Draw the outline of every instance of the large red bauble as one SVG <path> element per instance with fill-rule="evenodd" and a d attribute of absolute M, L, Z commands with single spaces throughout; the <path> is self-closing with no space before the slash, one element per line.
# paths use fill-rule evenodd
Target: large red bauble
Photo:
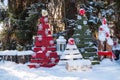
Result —
<path fill-rule="evenodd" d="M 79 14 L 83 16 L 84 14 L 85 16 L 85 10 L 83 8 L 79 10 Z"/>

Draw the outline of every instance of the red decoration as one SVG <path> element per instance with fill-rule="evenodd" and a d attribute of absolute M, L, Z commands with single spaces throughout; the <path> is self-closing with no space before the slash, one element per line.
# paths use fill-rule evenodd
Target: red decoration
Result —
<path fill-rule="evenodd" d="M 41 23 L 46 23 L 44 21 L 44 17 L 42 17 L 39 19 Z"/>
<path fill-rule="evenodd" d="M 51 35 L 51 31 L 49 29 L 48 31 L 48 35 Z"/>
<path fill-rule="evenodd" d="M 80 9 L 79 14 L 83 16 L 84 14 L 85 16 L 85 10 L 84 9 Z"/>
<path fill-rule="evenodd" d="M 117 44 L 116 40 L 115 42 L 114 40 L 114 46 L 118 45 Z"/>
<path fill-rule="evenodd" d="M 71 38 L 68 40 L 68 44 L 73 45 L 75 44 L 74 40 L 75 39 Z"/>
<path fill-rule="evenodd" d="M 103 56 L 107 57 L 111 59 L 115 58 L 115 54 L 114 56 L 113 52 L 109 51 L 102 51 L 98 52 L 98 57 L 101 58 Z"/>
<path fill-rule="evenodd" d="M 103 18 L 102 22 L 103 24 L 107 24 L 107 22 L 106 18 Z"/>
<path fill-rule="evenodd" d="M 103 31 L 103 28 L 99 28 L 100 31 Z"/>
<path fill-rule="evenodd" d="M 35 42 L 34 44 L 35 48 L 34 46 L 33 51 L 36 52 L 32 55 L 30 63 L 32 64 L 27 65 L 31 68 L 35 68 L 44 67 L 52 67 L 56 65 L 59 61 L 59 57 L 55 51 L 56 51 L 56 47 L 55 46 L 53 37 L 51 36 L 51 32 L 49 28 L 49 25 L 47 23 L 47 18 L 45 17 L 41 17 L 43 18 L 40 18 L 41 25 L 40 23 L 40 29 L 38 28 L 37 36 L 35 38 Z"/>
<path fill-rule="evenodd" d="M 110 51 L 100 51 L 102 52 L 98 52 L 98 56 L 112 56 L 112 52 Z"/>
<path fill-rule="evenodd" d="M 109 36 L 109 34 L 107 32 L 106 35 L 107 39 Z"/>

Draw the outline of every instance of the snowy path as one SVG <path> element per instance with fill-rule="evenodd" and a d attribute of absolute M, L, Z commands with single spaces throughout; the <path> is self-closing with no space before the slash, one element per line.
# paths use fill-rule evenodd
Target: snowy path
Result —
<path fill-rule="evenodd" d="M 0 80 L 19 80 L 21 79 L 17 77 L 10 73 L 10 72 L 3 69 L 0 69 Z"/>
<path fill-rule="evenodd" d="M 111 62 L 107 60 L 104 61 L 100 63 L 102 64 L 98 65 L 93 66 L 93 67 L 90 71 L 72 72 L 68 72 L 65 68 L 65 66 L 59 65 L 56 66 L 52 68 L 47 68 L 31 69 L 29 68 L 25 65 L 21 64 L 17 64 L 10 62 L 0 63 L 0 80 L 120 80 L 120 75 L 119 77 L 120 71 L 120 66 L 119 64 L 115 62 Z"/>

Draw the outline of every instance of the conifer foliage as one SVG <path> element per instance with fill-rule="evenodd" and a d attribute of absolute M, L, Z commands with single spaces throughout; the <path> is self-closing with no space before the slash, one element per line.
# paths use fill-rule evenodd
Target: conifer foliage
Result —
<path fill-rule="evenodd" d="M 90 48 L 94 47 L 93 46 L 91 32 L 88 26 L 87 22 L 87 18 L 85 14 L 85 12 L 86 12 L 84 8 L 80 8 L 79 13 L 77 16 L 76 27 L 74 28 L 74 32 L 73 37 L 75 40 L 75 42 L 77 46 L 80 50 L 81 53 L 87 53 L 88 51 L 87 52 L 88 48 L 92 47 Z"/>

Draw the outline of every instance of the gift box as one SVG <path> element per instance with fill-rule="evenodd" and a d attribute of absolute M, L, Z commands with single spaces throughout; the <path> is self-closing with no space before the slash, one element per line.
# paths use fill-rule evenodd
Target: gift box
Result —
<path fill-rule="evenodd" d="M 100 51 L 96 54 L 98 54 L 98 58 L 101 60 L 105 58 L 108 58 L 112 60 L 116 57 L 115 56 L 112 51 Z"/>
<path fill-rule="evenodd" d="M 98 51 L 98 56 L 112 56 L 112 52 L 110 51 L 100 51 L 99 53 Z"/>

